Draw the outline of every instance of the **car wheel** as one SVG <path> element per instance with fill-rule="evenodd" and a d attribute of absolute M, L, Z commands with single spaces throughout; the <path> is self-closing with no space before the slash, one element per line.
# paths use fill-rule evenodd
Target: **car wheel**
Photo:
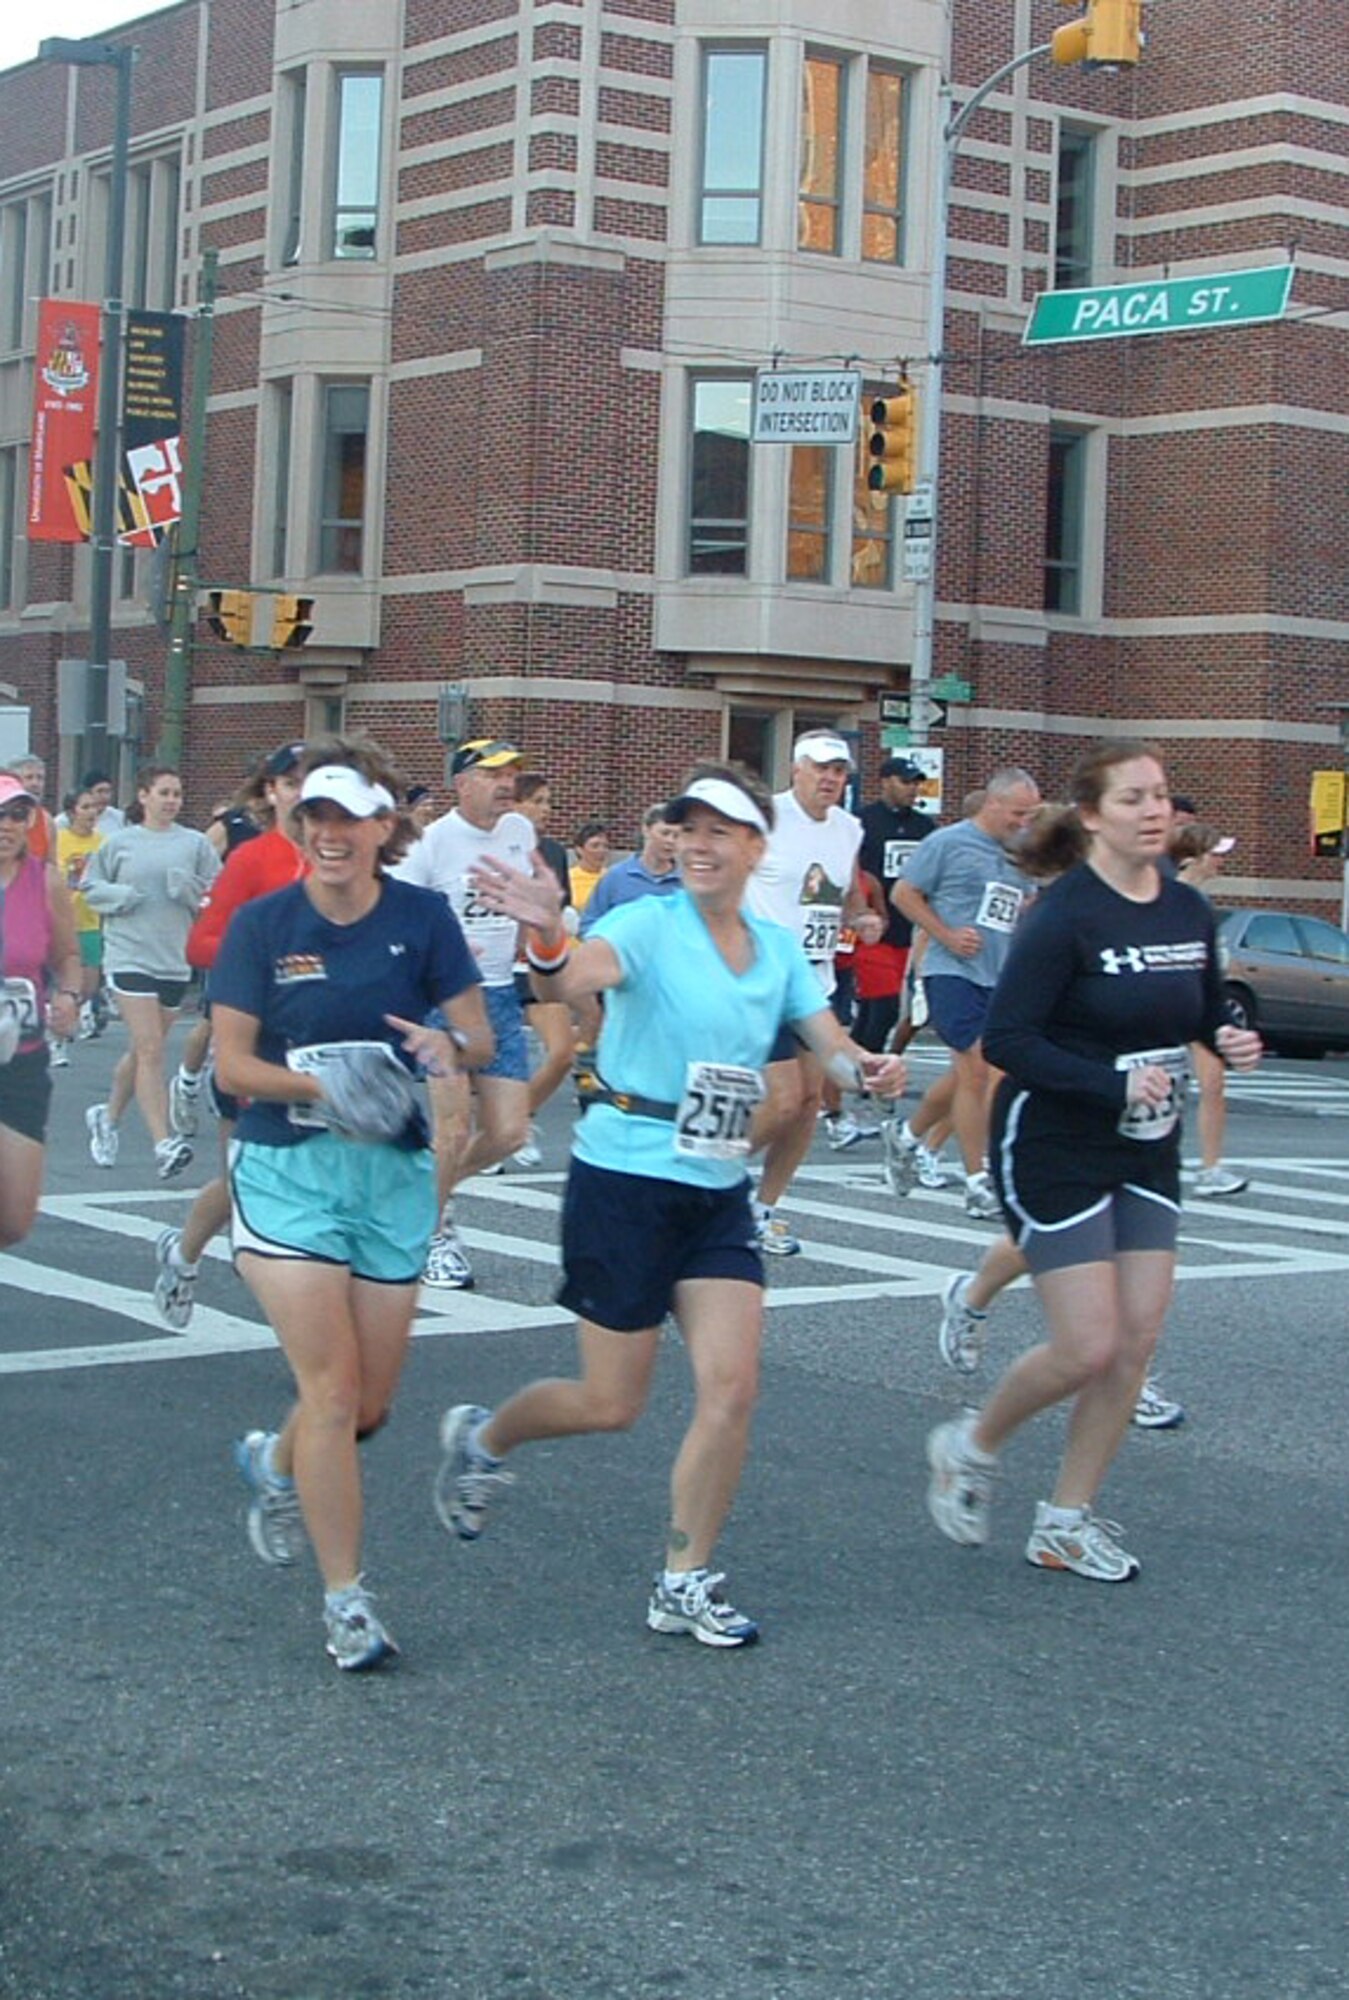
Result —
<path fill-rule="evenodd" d="M 1257 1031 L 1259 1027 L 1258 1014 L 1255 999 L 1249 988 L 1236 984 L 1228 984 L 1223 988 L 1229 1023 L 1240 1028 Z"/>

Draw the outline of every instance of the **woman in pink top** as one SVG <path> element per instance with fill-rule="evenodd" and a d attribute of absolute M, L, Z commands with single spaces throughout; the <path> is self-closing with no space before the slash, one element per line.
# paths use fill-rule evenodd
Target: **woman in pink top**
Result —
<path fill-rule="evenodd" d="M 61 1037 L 72 1037 L 78 1024 L 80 969 L 71 895 L 53 864 L 28 854 L 28 835 L 38 809 L 37 800 L 16 776 L 4 773 L 0 777 L 0 1248 L 20 1242 L 32 1226 L 41 1192 L 47 1117 L 51 1094 L 46 1029 Z"/>

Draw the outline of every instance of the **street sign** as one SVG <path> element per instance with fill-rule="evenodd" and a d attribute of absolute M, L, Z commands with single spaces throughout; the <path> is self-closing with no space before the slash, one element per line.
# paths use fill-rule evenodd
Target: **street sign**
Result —
<path fill-rule="evenodd" d="M 896 695 L 884 695 L 880 697 L 880 718 L 882 725 L 891 724 L 902 725 L 904 739 L 907 743 L 912 719 L 912 697 L 908 692 Z M 949 719 L 948 699 L 935 697 L 928 693 L 928 728 L 941 728 L 947 726 Z"/>
<path fill-rule="evenodd" d="M 930 684 L 930 693 L 945 702 L 956 703 L 968 703 L 971 699 L 973 690 L 970 682 L 952 673 L 947 673 L 940 676 L 934 677 Z"/>
<path fill-rule="evenodd" d="M 1217 275 L 1040 293 L 1023 334 L 1023 345 L 1079 342 L 1187 330 L 1211 330 L 1282 318 L 1288 305 L 1294 272 L 1293 265 L 1282 265 Z"/>
<path fill-rule="evenodd" d="M 908 724 L 911 706 L 909 693 L 882 693 L 879 697 L 879 718 L 882 723 L 891 722 Z"/>
<path fill-rule="evenodd" d="M 931 482 L 923 481 L 917 483 L 906 499 L 901 549 L 902 553 L 901 572 L 904 580 L 911 582 L 926 581 L 932 576 L 934 531 L 933 508 L 933 490 Z"/>
<path fill-rule="evenodd" d="M 815 371 L 761 370 L 755 374 L 750 436 L 751 443 L 850 445 L 857 441 L 858 412 L 862 380 L 860 370 Z"/>

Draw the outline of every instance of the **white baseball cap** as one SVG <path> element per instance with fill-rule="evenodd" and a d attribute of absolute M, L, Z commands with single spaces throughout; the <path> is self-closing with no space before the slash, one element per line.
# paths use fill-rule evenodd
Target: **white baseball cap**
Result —
<path fill-rule="evenodd" d="M 366 819 L 381 813 L 392 813 L 395 808 L 394 798 L 384 786 L 367 780 L 359 770 L 347 765 L 323 765 L 311 770 L 304 779 L 300 799 L 301 807 L 312 801 L 325 800 L 335 803 L 354 818 Z"/>
<path fill-rule="evenodd" d="M 820 765 L 842 761 L 852 768 L 853 760 L 848 743 L 840 736 L 830 731 L 811 731 L 803 734 L 796 739 L 793 750 L 793 761 L 807 760 Z"/>

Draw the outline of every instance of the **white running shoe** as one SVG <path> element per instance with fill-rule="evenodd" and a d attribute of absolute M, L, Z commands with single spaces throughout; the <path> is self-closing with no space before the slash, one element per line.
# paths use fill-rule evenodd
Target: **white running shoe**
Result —
<path fill-rule="evenodd" d="M 1193 1194 L 1200 1198 L 1216 1198 L 1234 1196 L 1249 1188 L 1249 1177 L 1243 1176 L 1219 1163 L 1216 1167 L 1202 1169 L 1196 1174 L 1192 1188 Z"/>
<path fill-rule="evenodd" d="M 692 1571 L 678 1587 L 667 1586 L 662 1573 L 656 1576 L 647 1611 L 647 1626 L 652 1632 L 691 1636 L 702 1644 L 723 1649 L 755 1644 L 760 1632 L 755 1621 L 736 1611 L 725 1599 L 720 1590 L 725 1575 L 701 1569 Z"/>
<path fill-rule="evenodd" d="M 884 1173 L 892 1193 L 901 1199 L 911 1193 L 918 1180 L 921 1148 L 919 1143 L 906 1137 L 903 1122 L 898 1115 L 885 1121 L 881 1129 Z"/>
<path fill-rule="evenodd" d="M 940 1358 L 956 1372 L 968 1376 L 976 1371 L 981 1360 L 987 1313 L 970 1309 L 966 1297 L 972 1274 L 958 1273 L 949 1279 L 943 1291 L 943 1312 L 938 1335 Z"/>
<path fill-rule="evenodd" d="M 918 1148 L 918 1159 L 917 1174 L 918 1184 L 925 1189 L 934 1191 L 944 1189 L 949 1183 L 939 1154 L 920 1144 Z"/>
<path fill-rule="evenodd" d="M 441 1225 L 429 1241 L 422 1282 L 434 1288 L 468 1290 L 475 1288 L 473 1271 L 453 1222 L 443 1218 Z"/>
<path fill-rule="evenodd" d="M 160 1180 L 168 1180 L 177 1176 L 190 1164 L 193 1158 L 193 1149 L 181 1135 L 174 1133 L 155 1144 L 156 1175 Z"/>
<path fill-rule="evenodd" d="M 185 1268 L 178 1260 L 177 1254 L 182 1240 L 182 1229 L 171 1227 L 161 1232 L 155 1247 L 157 1274 L 153 1290 L 155 1306 L 164 1322 L 175 1331 L 185 1331 L 193 1316 L 198 1267 Z"/>
<path fill-rule="evenodd" d="M 995 1220 L 1001 1218 L 1001 1208 L 989 1174 L 985 1170 L 965 1179 L 964 1211 L 967 1216 L 981 1220 Z"/>
<path fill-rule="evenodd" d="M 515 1475 L 472 1445 L 471 1438 L 492 1413 L 484 1406 L 460 1405 L 447 1410 L 440 1424 L 441 1463 L 433 1485 L 433 1505 L 443 1526 L 464 1541 L 475 1541 L 483 1533 L 490 1503 L 503 1501 Z"/>
<path fill-rule="evenodd" d="M 1026 1560 L 1035 1566 L 1071 1572 L 1091 1579 L 1117 1583 L 1129 1581 L 1140 1573 L 1140 1562 L 1119 1544 L 1120 1526 L 1097 1517 L 1087 1508 L 1077 1509 L 1070 1523 L 1052 1523 L 1048 1518 L 1048 1505 L 1042 1502 L 1037 1504 L 1035 1522 L 1025 1550 Z"/>
<path fill-rule="evenodd" d="M 233 1461 L 250 1494 L 247 1527 L 250 1543 L 260 1559 L 272 1566 L 291 1566 L 304 1549 L 305 1535 L 298 1494 L 293 1480 L 281 1481 L 267 1470 L 268 1447 L 275 1445 L 276 1435 L 255 1429 L 234 1442 Z"/>
<path fill-rule="evenodd" d="M 773 1210 L 764 1210 L 758 1215 L 755 1226 L 755 1243 L 762 1254 L 774 1257 L 789 1257 L 801 1254 L 802 1244 L 785 1221 Z"/>
<path fill-rule="evenodd" d="M 201 1075 L 190 1075 L 179 1068 L 170 1080 L 168 1098 L 170 1124 L 176 1134 L 188 1138 L 197 1134 L 202 1083 Z"/>
<path fill-rule="evenodd" d="M 347 1589 L 326 1595 L 324 1606 L 324 1619 L 327 1636 L 326 1650 L 340 1670 L 350 1672 L 366 1671 L 398 1656 L 399 1649 L 374 1613 L 370 1596 L 359 1581 Z"/>
<path fill-rule="evenodd" d="M 1179 1427 L 1187 1420 L 1184 1407 L 1164 1394 L 1155 1378 L 1149 1376 L 1145 1380 L 1139 1393 L 1131 1421 L 1137 1427 L 1152 1429 L 1170 1429 Z"/>
<path fill-rule="evenodd" d="M 64 1038 L 53 1038 L 49 1044 L 49 1068 L 54 1069 L 68 1067 L 70 1063 L 69 1048 L 69 1040 Z"/>
<path fill-rule="evenodd" d="M 99 1032 L 96 1017 L 91 1002 L 86 1001 L 80 1006 L 78 1037 L 81 1041 L 94 1039 Z"/>
<path fill-rule="evenodd" d="M 997 1472 L 996 1460 L 971 1449 L 968 1418 L 946 1422 L 932 1430 L 927 1441 L 927 1454 L 931 1475 L 928 1491 L 928 1508 L 935 1525 L 952 1540 L 963 1545 L 982 1546 L 989 1540 L 991 1524 L 991 1500 Z"/>
<path fill-rule="evenodd" d="M 513 1155 L 514 1162 L 522 1168 L 536 1168 L 543 1164 L 543 1156 L 538 1144 L 536 1127 L 532 1123 L 528 1126 L 525 1141 Z"/>
<path fill-rule="evenodd" d="M 847 1115 L 826 1115 L 824 1120 L 827 1142 L 830 1150 L 845 1150 L 859 1143 L 864 1137 L 863 1130 Z"/>
<path fill-rule="evenodd" d="M 119 1151 L 119 1136 L 117 1128 L 112 1121 L 106 1103 L 87 1107 L 85 1116 L 90 1154 L 95 1166 L 110 1169 L 116 1165 Z"/>

